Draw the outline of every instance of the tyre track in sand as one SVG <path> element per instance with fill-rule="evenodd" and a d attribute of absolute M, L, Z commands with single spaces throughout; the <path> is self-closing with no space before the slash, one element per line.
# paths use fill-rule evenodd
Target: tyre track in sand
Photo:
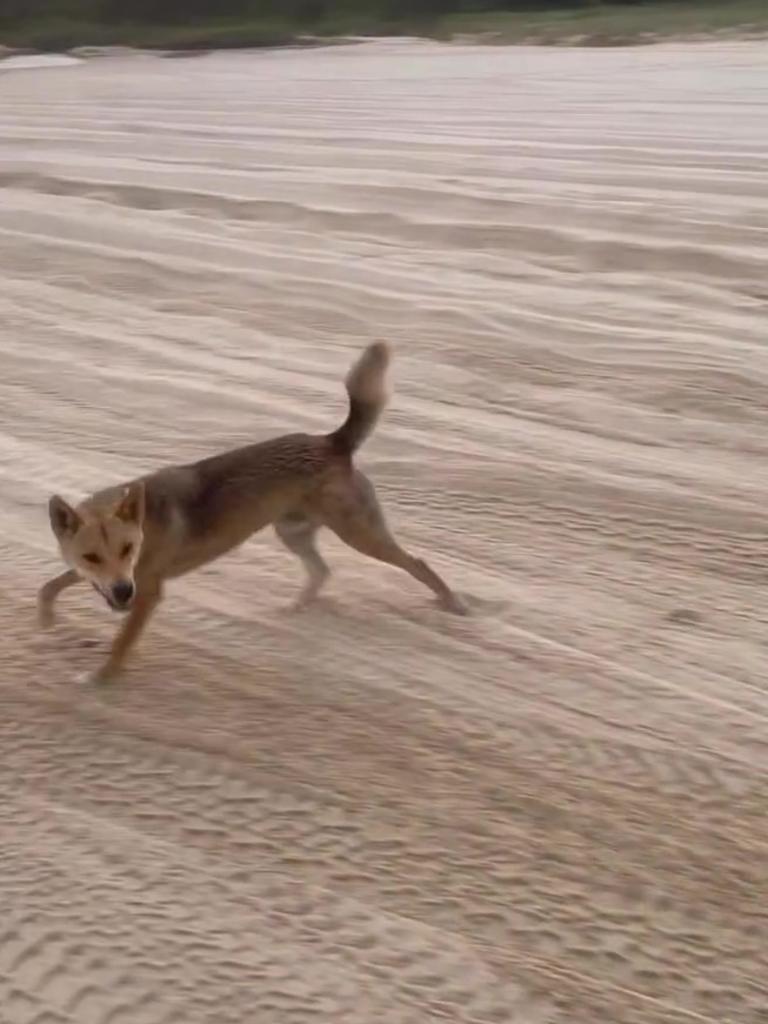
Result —
<path fill-rule="evenodd" d="M 3 76 L 0 223 L 0 534 L 3 701 L 0 770 L 0 1023 L 5 1024 L 240 1024 L 247 1021 L 517 1024 L 758 1024 L 768 1004 L 766 741 L 764 538 L 767 358 L 764 345 L 768 154 L 759 99 L 766 86 L 761 50 L 751 44 L 610 51 L 494 50 L 385 43 L 320 52 L 208 56 L 186 64 L 141 56 Z M 334 574 L 326 600 L 302 617 L 283 613 L 299 583 L 297 568 L 269 535 L 174 587 L 122 683 L 105 691 L 79 690 L 73 681 L 115 626 L 86 593 L 67 595 L 56 632 L 39 638 L 31 625 L 35 589 L 54 565 L 44 501 L 285 429 L 325 430 L 342 414 L 341 378 L 355 351 L 378 336 L 395 344 L 393 405 L 359 461 L 373 474 L 397 532 L 468 595 L 474 615 L 459 622 L 442 615 L 409 580 L 324 540 Z"/>

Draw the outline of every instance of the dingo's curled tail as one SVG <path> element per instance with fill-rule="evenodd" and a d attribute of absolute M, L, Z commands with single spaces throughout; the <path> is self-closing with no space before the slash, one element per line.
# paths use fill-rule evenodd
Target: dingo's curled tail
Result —
<path fill-rule="evenodd" d="M 386 374 L 391 358 L 390 348 L 385 342 L 376 342 L 367 347 L 348 373 L 345 384 L 349 398 L 349 412 L 343 424 L 330 435 L 335 448 L 342 453 L 351 455 L 371 433 L 387 402 Z"/>

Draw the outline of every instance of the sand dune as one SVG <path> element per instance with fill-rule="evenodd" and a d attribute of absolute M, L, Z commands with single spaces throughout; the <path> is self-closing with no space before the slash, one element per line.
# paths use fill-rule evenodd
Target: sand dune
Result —
<path fill-rule="evenodd" d="M 183 63 L 139 56 L 4 73 L 0 79 L 0 523 L 3 713 L 0 719 L 0 1021 L 4 1024 L 343 1024 L 420 1024 L 432 1020 L 494 1024 L 758 1024 L 768 1006 L 768 887 L 765 507 L 768 500 L 768 151 L 765 52 L 759 43 L 609 51 L 490 49 L 385 43 L 323 51 L 214 55 Z M 474 614 L 461 622 L 442 614 L 409 579 L 325 540 L 335 574 L 326 600 L 301 617 L 284 614 L 300 583 L 300 570 L 270 535 L 176 585 L 121 684 L 98 692 L 75 685 L 115 623 L 85 592 L 64 598 L 56 634 L 39 638 L 32 625 L 35 588 L 56 566 L 45 500 L 287 429 L 330 429 L 343 413 L 342 375 L 356 351 L 376 337 L 395 345 L 393 405 L 360 459 L 376 480 L 397 532 L 466 595 Z"/>

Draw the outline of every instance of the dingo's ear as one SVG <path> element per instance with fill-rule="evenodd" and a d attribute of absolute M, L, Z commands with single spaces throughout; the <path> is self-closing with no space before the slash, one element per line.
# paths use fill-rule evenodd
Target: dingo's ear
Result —
<path fill-rule="evenodd" d="M 81 523 L 81 518 L 77 511 L 58 495 L 53 495 L 49 502 L 49 516 L 53 532 L 58 538 L 70 537 L 76 533 Z"/>
<path fill-rule="evenodd" d="M 145 508 L 145 489 L 142 481 L 135 481 L 126 488 L 124 494 L 114 514 L 126 522 L 141 525 L 143 521 Z"/>

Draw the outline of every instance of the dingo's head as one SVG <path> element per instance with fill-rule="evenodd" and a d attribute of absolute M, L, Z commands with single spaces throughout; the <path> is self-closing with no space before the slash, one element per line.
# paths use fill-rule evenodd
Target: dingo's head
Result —
<path fill-rule="evenodd" d="M 124 611 L 130 608 L 135 596 L 134 569 L 142 545 L 145 499 L 143 483 L 136 481 L 117 494 L 114 504 L 78 510 L 74 508 L 58 495 L 54 495 L 49 501 L 49 512 L 52 529 L 57 539 L 64 561 L 82 577 L 89 582 L 114 610 Z"/>

